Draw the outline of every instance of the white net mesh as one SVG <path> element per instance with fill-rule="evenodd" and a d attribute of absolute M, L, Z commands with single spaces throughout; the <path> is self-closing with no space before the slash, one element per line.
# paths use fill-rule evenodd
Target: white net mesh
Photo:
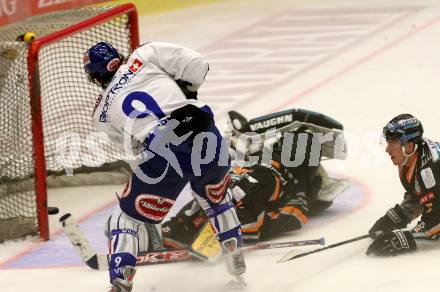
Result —
<path fill-rule="evenodd" d="M 123 155 L 101 134 L 95 132 L 91 118 L 96 98 L 100 91 L 98 87 L 88 82 L 85 77 L 82 65 L 82 55 L 91 46 L 100 41 L 110 42 L 123 54 L 128 55 L 131 45 L 130 24 L 128 15 L 123 15 L 81 31 L 43 47 L 38 54 L 39 80 L 41 95 L 45 157 L 47 175 L 63 175 L 66 167 L 72 169 L 76 172 L 86 173 L 120 168 Z M 27 61 L 27 43 L 14 41 L 18 35 L 31 31 L 40 38 L 107 11 L 108 8 L 90 8 L 57 12 L 31 18 L 25 21 L 0 28 L 0 207 L 0 241 L 11 237 L 17 237 L 38 232 L 36 198 L 34 186 L 34 162 L 30 96 Z M 70 178 L 55 179 L 48 182 L 56 181 L 57 186 L 66 183 L 72 185 L 76 183 Z M 24 232 L 16 231 L 21 225 Z M 126 171 L 119 180 L 125 179 Z M 112 182 L 119 183 L 112 177 Z"/>

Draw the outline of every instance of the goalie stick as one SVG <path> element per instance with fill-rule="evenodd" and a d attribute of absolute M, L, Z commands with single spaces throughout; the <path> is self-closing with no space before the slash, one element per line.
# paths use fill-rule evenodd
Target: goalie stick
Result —
<path fill-rule="evenodd" d="M 60 218 L 59 220 L 66 234 L 77 252 L 84 263 L 91 268 L 97 270 L 108 270 L 108 255 L 100 254 L 97 253 L 87 240 L 79 227 L 74 221 L 73 217 L 69 212 Z M 209 262 L 209 258 L 203 254 L 196 251 L 189 247 L 181 249 L 174 249 L 144 252 L 139 253 L 137 260 L 137 266 L 187 261 L 197 259 L 205 262 Z M 244 251 L 279 248 L 320 244 L 325 245 L 324 237 L 319 239 L 272 243 L 262 243 L 243 247 Z"/>

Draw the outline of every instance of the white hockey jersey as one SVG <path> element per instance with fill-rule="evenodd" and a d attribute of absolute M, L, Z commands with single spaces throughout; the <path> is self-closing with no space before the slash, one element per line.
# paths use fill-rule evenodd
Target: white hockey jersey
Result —
<path fill-rule="evenodd" d="M 173 44 L 158 42 L 151 42 L 141 46 L 134 51 L 123 65 L 119 68 L 111 82 L 101 95 L 94 112 L 93 117 L 97 130 L 107 133 L 111 141 L 123 149 L 131 142 L 131 149 L 135 149 L 161 121 L 169 117 L 170 113 L 180 107 L 190 104 L 200 107 L 206 105 L 198 100 L 187 99 L 175 81 L 182 80 L 191 83 L 193 87 L 197 88 L 201 86 L 209 69 L 206 59 L 199 53 L 188 48 Z"/>

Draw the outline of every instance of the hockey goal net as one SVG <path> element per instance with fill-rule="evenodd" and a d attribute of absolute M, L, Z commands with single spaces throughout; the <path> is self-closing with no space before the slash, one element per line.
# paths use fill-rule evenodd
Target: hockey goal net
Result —
<path fill-rule="evenodd" d="M 90 173 L 114 170 L 118 174 L 124 156 L 100 133 L 95 132 L 91 118 L 96 98 L 100 91 L 96 85 L 89 83 L 85 77 L 82 64 L 83 53 L 91 46 L 100 41 L 108 41 L 126 55 L 139 45 L 138 36 L 137 11 L 133 5 L 128 4 L 116 7 L 98 7 L 61 11 L 30 18 L 25 21 L 0 28 L 0 232 L 0 241 L 38 234 L 45 240 L 49 239 L 46 186 L 54 183 L 58 186 L 77 183 L 84 184 L 80 177 L 91 177 Z M 17 36 L 30 31 L 36 34 L 36 39 L 29 43 L 16 41 Z M 115 177 L 104 175 L 115 183 Z M 74 174 L 78 181 L 65 174 Z M 93 179 L 94 183 L 103 177 Z M 127 173 L 122 172 L 123 180 Z"/>

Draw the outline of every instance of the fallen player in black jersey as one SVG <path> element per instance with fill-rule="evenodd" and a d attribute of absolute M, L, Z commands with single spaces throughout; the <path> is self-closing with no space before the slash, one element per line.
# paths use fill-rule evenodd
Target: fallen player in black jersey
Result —
<path fill-rule="evenodd" d="M 244 165 L 239 161 L 235 161 L 236 166 L 232 168 L 229 173 L 231 180 L 229 187 L 232 193 L 238 217 L 242 225 L 243 239 L 247 243 L 270 239 L 291 231 L 301 229 L 308 221 L 311 216 L 318 214 L 332 205 L 334 199 L 349 186 L 349 182 L 343 179 L 330 178 L 321 163 L 321 158 L 334 159 L 344 159 L 346 155 L 346 150 L 342 124 L 324 115 L 310 111 L 294 109 L 264 116 L 248 121 L 242 116 L 236 112 L 229 112 L 232 126 L 231 141 L 231 149 L 233 154 L 242 150 L 241 157 L 258 157 L 258 163 L 253 165 Z M 162 225 L 162 237 L 164 246 L 170 248 L 181 248 L 185 246 L 190 246 L 198 240 L 203 242 L 208 236 L 206 229 L 207 218 L 197 201 L 193 200 L 184 206 L 177 215 Z M 302 152 L 304 157 L 303 162 L 297 166 L 285 166 L 282 162 L 286 160 L 283 144 L 287 142 L 291 144 L 291 160 L 296 161 L 296 152 Z M 260 145 L 256 144 L 247 145 L 240 150 L 239 140 L 244 136 L 244 140 L 253 135 L 258 135 L 262 137 Z M 312 146 L 315 138 L 320 135 L 334 136 L 319 147 Z M 272 149 L 271 159 L 265 162 L 263 157 L 264 148 L 269 144 Z M 268 132 L 271 129 L 280 134 L 268 143 L 261 142 L 270 140 Z M 291 141 L 287 139 L 285 133 L 291 133 L 293 138 Z M 343 146 L 339 150 L 335 145 L 339 142 Z"/>

